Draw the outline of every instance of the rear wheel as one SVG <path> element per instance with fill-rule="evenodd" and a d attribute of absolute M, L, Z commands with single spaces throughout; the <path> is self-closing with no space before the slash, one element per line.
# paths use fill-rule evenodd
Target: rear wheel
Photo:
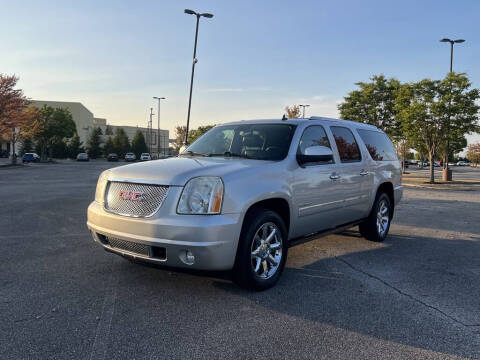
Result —
<path fill-rule="evenodd" d="M 280 277 L 285 265 L 288 249 L 286 227 L 281 217 L 276 213 L 270 210 L 262 209 L 255 209 L 249 213 L 245 219 L 239 243 L 234 269 L 234 278 L 239 285 L 257 290 L 263 290 L 271 287 L 276 284 Z"/>
<path fill-rule="evenodd" d="M 373 241 L 380 242 L 384 241 L 388 233 L 390 226 L 392 214 L 390 200 L 386 193 L 378 193 L 375 202 L 373 206 L 370 214 L 367 220 L 359 225 L 359 229 L 362 236 L 367 239 Z"/>

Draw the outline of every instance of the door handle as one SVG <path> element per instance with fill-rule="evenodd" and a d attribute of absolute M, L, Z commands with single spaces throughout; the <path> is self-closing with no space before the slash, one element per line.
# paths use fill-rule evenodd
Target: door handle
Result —
<path fill-rule="evenodd" d="M 360 173 L 361 176 L 365 176 L 369 174 L 369 172 L 363 169 L 362 169 Z"/>
<path fill-rule="evenodd" d="M 331 174 L 330 177 L 330 179 L 335 180 L 336 180 L 340 178 L 340 175 L 335 174 Z"/>

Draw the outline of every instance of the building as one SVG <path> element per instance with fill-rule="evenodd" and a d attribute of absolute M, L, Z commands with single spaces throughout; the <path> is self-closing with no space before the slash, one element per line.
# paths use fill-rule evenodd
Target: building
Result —
<path fill-rule="evenodd" d="M 91 133 L 95 127 L 101 128 L 104 140 L 110 136 L 114 136 L 117 128 L 123 128 L 131 143 L 135 135 L 137 130 L 140 130 L 144 136 L 152 154 L 157 154 L 159 141 L 160 143 L 160 154 L 169 154 L 169 131 L 161 129 L 159 134 L 157 129 L 150 129 L 145 127 L 125 126 L 109 124 L 105 118 L 96 118 L 92 112 L 79 102 L 70 102 L 52 101 L 34 100 L 33 105 L 40 108 L 44 105 L 50 106 L 56 108 L 64 108 L 69 110 L 75 123 L 80 140 L 85 146 Z"/>

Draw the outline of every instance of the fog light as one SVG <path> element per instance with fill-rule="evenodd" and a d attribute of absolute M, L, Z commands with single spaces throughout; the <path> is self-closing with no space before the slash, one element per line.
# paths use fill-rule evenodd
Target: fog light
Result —
<path fill-rule="evenodd" d="M 195 261 L 195 257 L 191 251 L 189 250 L 183 250 L 182 252 L 181 250 L 179 257 L 181 260 L 183 262 L 188 265 L 193 265 Z"/>

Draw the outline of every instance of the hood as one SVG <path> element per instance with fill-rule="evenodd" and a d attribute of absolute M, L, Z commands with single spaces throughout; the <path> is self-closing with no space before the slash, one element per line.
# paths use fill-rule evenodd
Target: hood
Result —
<path fill-rule="evenodd" d="M 194 177 L 201 176 L 223 176 L 246 168 L 259 167 L 270 161 L 264 161 L 234 158 L 211 157 L 213 158 L 181 156 L 183 157 L 177 157 L 146 162 L 131 164 L 110 169 L 109 179 L 134 182 L 138 181 L 173 186 L 184 186 L 188 180 Z"/>

